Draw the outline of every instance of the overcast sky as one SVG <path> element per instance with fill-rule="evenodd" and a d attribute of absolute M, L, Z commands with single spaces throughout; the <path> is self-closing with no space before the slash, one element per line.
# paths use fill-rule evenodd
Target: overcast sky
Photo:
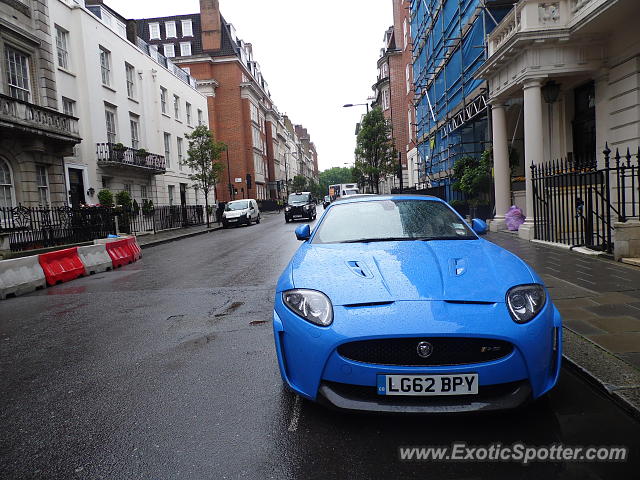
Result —
<path fill-rule="evenodd" d="M 355 126 L 366 107 L 341 108 L 345 103 L 364 103 L 372 93 L 371 86 L 375 83 L 377 74 L 376 64 L 383 42 L 384 31 L 393 24 L 391 0 L 220 0 L 220 8 L 225 20 L 233 24 L 240 38 L 253 44 L 254 55 L 270 88 L 272 97 L 280 112 L 288 114 L 294 123 L 301 123 L 307 128 L 318 151 L 320 170 L 352 162 L 355 145 Z M 124 16 L 130 18 L 143 18 L 194 13 L 199 12 L 199 0 L 105 0 L 106 4 Z"/>

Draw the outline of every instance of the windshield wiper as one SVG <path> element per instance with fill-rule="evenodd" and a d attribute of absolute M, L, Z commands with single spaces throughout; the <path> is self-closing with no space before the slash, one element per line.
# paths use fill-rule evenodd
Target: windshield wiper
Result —
<path fill-rule="evenodd" d="M 422 241 L 441 240 L 475 240 L 478 238 L 477 237 L 470 235 L 467 235 L 463 236 L 454 236 L 422 237 L 415 238 Z"/>
<path fill-rule="evenodd" d="M 374 242 L 397 241 L 408 241 L 423 240 L 428 238 L 426 237 L 387 237 L 383 238 L 366 238 L 351 240 L 347 240 L 340 243 L 366 243 Z"/>

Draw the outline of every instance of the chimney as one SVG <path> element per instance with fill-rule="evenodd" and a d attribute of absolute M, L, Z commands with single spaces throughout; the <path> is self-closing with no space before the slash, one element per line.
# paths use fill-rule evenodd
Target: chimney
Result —
<path fill-rule="evenodd" d="M 126 27 L 126 32 L 127 38 L 132 44 L 137 45 L 138 31 L 137 24 L 137 20 L 133 20 L 129 19 L 131 20 L 127 20 Z"/>
<path fill-rule="evenodd" d="M 201 31 L 202 41 L 202 47 L 205 52 L 219 50 L 221 47 L 221 19 L 218 0 L 200 0 Z"/>

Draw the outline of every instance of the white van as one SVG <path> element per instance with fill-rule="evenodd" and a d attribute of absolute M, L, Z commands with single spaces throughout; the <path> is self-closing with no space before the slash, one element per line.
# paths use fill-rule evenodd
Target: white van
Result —
<path fill-rule="evenodd" d="M 256 199 L 243 199 L 228 202 L 225 207 L 222 218 L 222 223 L 224 228 L 234 225 L 240 225 L 245 224 L 250 226 L 254 221 L 256 224 L 260 223 L 260 213 Z"/>

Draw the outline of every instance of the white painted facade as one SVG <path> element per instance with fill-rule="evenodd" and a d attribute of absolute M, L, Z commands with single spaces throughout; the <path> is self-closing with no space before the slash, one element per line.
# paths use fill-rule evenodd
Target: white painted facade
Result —
<path fill-rule="evenodd" d="M 82 176 L 84 204 L 98 204 L 97 193 L 105 187 L 115 193 L 127 189 L 140 204 L 144 198 L 153 200 L 155 205 L 204 204 L 204 195 L 193 188 L 187 167 L 180 165 L 180 158 L 186 158 L 188 147 L 186 136 L 200 123 L 208 124 L 206 97 L 197 91 L 195 81 L 169 62 L 166 67 L 161 64 L 163 59 L 153 49 L 149 52 L 154 58 L 143 51 L 145 44 L 138 38 L 138 47 L 126 39 L 126 25 L 108 10 L 100 5 L 101 19 L 86 8 L 81 0 L 50 0 L 50 26 L 54 36 L 60 31 L 66 32 L 66 67 L 57 63 L 56 76 L 60 106 L 72 104 L 73 115 L 79 117 L 79 126 L 82 143 L 75 148 L 74 156 L 65 158 L 67 189 L 71 187 L 71 177 L 77 178 L 79 171 Z M 143 149 L 150 153 L 166 157 L 166 174 L 157 174 L 139 166 L 107 166 L 98 162 L 98 145 L 108 142 L 119 143 L 134 150 Z M 209 192 L 210 205 L 214 202 L 214 192 Z"/>
<path fill-rule="evenodd" d="M 531 239 L 533 235 L 533 199 L 530 168 L 522 168 L 521 173 L 525 189 L 518 191 L 514 188 L 508 154 L 509 149 L 514 147 L 513 138 L 523 138 L 522 144 L 514 146 L 524 161 L 522 167 L 555 159 L 588 154 L 602 166 L 604 161 L 603 151 L 607 143 L 612 150 L 637 149 L 640 141 L 640 34 L 635 24 L 639 12 L 637 0 L 520 0 L 487 38 L 489 58 L 477 75 L 488 81 L 492 117 L 496 210 L 492 230 L 502 228 L 506 211 L 514 202 L 523 209 L 528 221 L 518 230 L 521 237 Z M 595 133 L 584 135 L 586 129 L 579 124 L 577 101 L 579 91 L 586 88 L 592 91 L 584 96 L 591 112 Z M 544 95 L 544 88 L 552 82 L 559 87 L 557 98 L 550 102 Z"/>

